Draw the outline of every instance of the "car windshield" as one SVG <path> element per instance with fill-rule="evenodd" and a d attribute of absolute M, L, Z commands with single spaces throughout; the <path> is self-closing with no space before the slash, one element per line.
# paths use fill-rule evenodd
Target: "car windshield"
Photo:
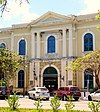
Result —
<path fill-rule="evenodd" d="M 43 91 L 47 91 L 49 89 L 45 88 L 38 88 L 37 90 Z"/>
<path fill-rule="evenodd" d="M 79 91 L 79 88 L 75 87 L 71 87 L 70 90 L 71 91 Z"/>
<path fill-rule="evenodd" d="M 98 90 L 94 93 L 100 93 L 100 90 Z"/>
<path fill-rule="evenodd" d="M 6 90 L 6 87 L 0 87 L 0 91 L 5 90 Z"/>

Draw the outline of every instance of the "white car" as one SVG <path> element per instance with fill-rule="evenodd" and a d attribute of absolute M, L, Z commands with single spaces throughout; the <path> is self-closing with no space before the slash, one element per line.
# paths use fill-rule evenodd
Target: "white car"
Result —
<path fill-rule="evenodd" d="M 88 100 L 91 101 L 100 101 L 100 89 L 99 89 L 93 93 L 89 94 L 88 96 Z"/>
<path fill-rule="evenodd" d="M 49 90 L 45 87 L 35 87 L 31 88 L 28 92 L 28 94 L 29 98 L 36 99 L 40 98 L 39 97 L 43 99 L 49 100 L 50 96 Z"/>

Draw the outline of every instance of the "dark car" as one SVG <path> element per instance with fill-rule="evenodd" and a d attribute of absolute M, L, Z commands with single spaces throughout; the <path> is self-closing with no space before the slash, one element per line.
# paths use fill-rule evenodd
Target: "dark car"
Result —
<path fill-rule="evenodd" d="M 67 96 L 73 96 L 73 97 L 77 102 L 81 95 L 80 89 L 76 86 L 63 86 L 65 87 L 61 87 L 57 90 L 54 90 L 54 95 L 56 95 L 60 98 L 65 101 L 66 99 L 67 101 Z"/>
<path fill-rule="evenodd" d="M 10 95 L 10 91 L 9 88 L 8 88 L 5 86 L 0 86 L 0 98 L 6 98 Z"/>

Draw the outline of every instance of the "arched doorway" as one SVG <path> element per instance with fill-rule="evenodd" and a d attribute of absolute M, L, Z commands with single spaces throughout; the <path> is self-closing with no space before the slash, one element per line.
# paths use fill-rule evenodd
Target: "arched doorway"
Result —
<path fill-rule="evenodd" d="M 51 92 L 56 89 L 58 88 L 58 75 L 57 70 L 53 67 L 49 67 L 45 69 L 43 73 L 43 86 L 47 87 L 49 90 Z"/>
<path fill-rule="evenodd" d="M 24 71 L 22 70 L 21 69 L 18 73 L 18 88 L 24 88 Z"/>
<path fill-rule="evenodd" d="M 93 70 L 89 68 L 87 69 L 85 69 L 84 74 L 84 88 L 93 89 Z"/>

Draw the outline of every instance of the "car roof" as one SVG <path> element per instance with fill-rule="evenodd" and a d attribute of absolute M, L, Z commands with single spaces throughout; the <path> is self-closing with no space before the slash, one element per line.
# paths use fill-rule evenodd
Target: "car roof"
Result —
<path fill-rule="evenodd" d="M 45 87 L 33 87 L 29 89 L 35 88 L 37 89 L 40 88 L 47 88 Z"/>
<path fill-rule="evenodd" d="M 60 86 L 65 88 L 67 87 L 69 88 L 72 87 L 77 87 L 79 86 L 75 86 L 69 85 L 71 86 Z"/>

